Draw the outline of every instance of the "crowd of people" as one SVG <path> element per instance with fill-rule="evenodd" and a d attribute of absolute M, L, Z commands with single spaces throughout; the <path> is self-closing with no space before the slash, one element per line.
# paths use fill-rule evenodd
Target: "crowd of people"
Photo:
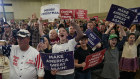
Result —
<path fill-rule="evenodd" d="M 136 74 L 139 69 L 140 41 L 140 25 L 138 24 L 133 24 L 128 28 L 125 27 L 121 25 L 115 24 L 111 22 L 103 20 L 98 20 L 92 17 L 89 21 L 85 20 L 81 20 L 69 19 L 64 20 L 60 18 L 61 19 L 57 19 L 53 22 L 50 22 L 44 21 L 40 18 L 30 18 L 27 20 L 21 20 L 20 22 L 10 21 L 10 23 L 5 22 L 1 22 L 0 27 L 0 42 L 5 42 L 5 44 L 0 44 L 1 45 L 0 50 L 1 48 L 0 53 L 9 58 L 9 63 L 8 63 L 10 71 L 5 72 L 1 72 L 2 79 L 6 79 L 3 74 L 6 73 L 11 75 L 9 76 L 5 75 L 11 79 L 67 79 L 135 79 Z M 74 64 L 75 68 L 73 69 L 58 71 L 60 70 L 46 70 L 43 65 L 39 52 L 50 53 L 57 53 L 66 52 L 68 51 L 73 51 L 74 55 Z M 102 63 L 99 64 L 91 68 L 84 70 L 83 69 L 86 65 L 85 60 L 88 55 L 98 52 L 106 48 L 106 50 Z M 91 48 L 88 44 L 88 37 L 83 33 L 88 29 L 89 29 L 97 35 L 101 40 L 99 44 L 98 44 L 93 48 Z M 7 66 L 6 64 L 6 68 L 7 70 Z"/>

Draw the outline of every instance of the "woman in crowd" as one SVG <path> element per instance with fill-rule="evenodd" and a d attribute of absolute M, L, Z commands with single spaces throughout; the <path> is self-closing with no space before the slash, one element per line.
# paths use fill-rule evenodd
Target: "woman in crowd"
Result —
<path fill-rule="evenodd" d="M 115 25 L 114 23 L 110 23 L 110 26 L 105 33 L 104 35 L 103 33 L 102 39 L 104 48 L 106 48 L 106 50 L 104 58 L 105 58 L 104 61 L 104 65 L 103 70 L 101 74 L 102 77 L 106 79 L 118 79 L 119 77 L 119 51 L 123 46 L 124 42 L 125 44 L 126 35 L 125 31 L 124 31 L 122 26 L 120 24 L 120 30 L 123 36 L 124 36 L 122 40 L 119 42 L 118 43 L 118 39 L 119 37 L 115 34 L 110 34 L 109 36 L 109 33 L 114 26 Z"/>
<path fill-rule="evenodd" d="M 120 79 L 134 79 L 135 78 L 136 70 L 140 69 L 139 68 L 138 60 L 137 53 L 137 47 L 140 43 L 140 35 L 136 41 L 136 35 L 134 33 L 130 33 L 128 36 L 128 40 L 129 41 L 125 42 L 123 49 L 122 56 L 120 62 L 120 69 L 122 72 L 121 71 L 121 75 Z"/>

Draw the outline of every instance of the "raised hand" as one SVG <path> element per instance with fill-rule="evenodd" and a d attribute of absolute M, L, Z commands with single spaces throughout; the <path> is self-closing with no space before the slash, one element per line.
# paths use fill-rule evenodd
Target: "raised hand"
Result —
<path fill-rule="evenodd" d="M 37 22 L 39 23 L 37 24 L 41 24 L 42 18 L 40 17 Z"/>
<path fill-rule="evenodd" d="M 37 50 L 39 51 L 43 50 L 42 47 L 43 47 L 43 43 L 40 42 L 37 46 Z"/>
<path fill-rule="evenodd" d="M 115 25 L 116 24 L 111 22 L 109 25 L 110 27 L 108 28 L 113 28 Z"/>
<path fill-rule="evenodd" d="M 107 28 L 107 32 L 106 30 L 105 34 L 109 34 L 110 30 L 115 26 L 115 24 L 111 22 L 109 25 L 110 26 L 108 30 Z"/>

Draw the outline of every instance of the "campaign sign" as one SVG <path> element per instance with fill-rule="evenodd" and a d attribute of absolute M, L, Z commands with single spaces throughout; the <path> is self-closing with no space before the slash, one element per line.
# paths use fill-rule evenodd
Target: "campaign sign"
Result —
<path fill-rule="evenodd" d="M 57 19 L 59 15 L 60 7 L 60 5 L 58 4 L 47 4 L 49 5 L 45 5 L 41 7 L 41 11 L 40 15 L 43 20 L 46 19 Z"/>
<path fill-rule="evenodd" d="M 106 50 L 107 49 L 104 49 L 100 51 L 87 56 L 85 61 L 86 65 L 83 69 L 83 70 L 93 67 L 102 62 L 104 54 Z"/>
<path fill-rule="evenodd" d="M 140 22 L 140 7 L 136 8 L 131 8 L 129 9 L 137 13 L 137 15 L 133 22 L 133 24 L 139 24 Z"/>
<path fill-rule="evenodd" d="M 92 48 L 95 46 L 101 41 L 99 37 L 93 32 L 89 29 L 88 30 L 87 29 L 85 33 L 88 37 L 88 45 Z"/>
<path fill-rule="evenodd" d="M 69 18 L 73 19 L 74 17 L 73 18 L 74 14 L 74 10 L 70 9 L 60 9 L 61 18 L 64 19 L 71 19 Z"/>
<path fill-rule="evenodd" d="M 64 70 L 73 69 L 74 67 L 74 60 L 73 53 L 71 50 L 71 52 L 57 53 L 50 53 L 46 54 L 44 53 L 40 53 L 42 60 L 46 70 Z"/>
<path fill-rule="evenodd" d="M 75 19 L 87 19 L 87 10 L 80 9 L 76 9 L 75 12 Z"/>
<path fill-rule="evenodd" d="M 137 13 L 125 8 L 121 7 L 117 5 L 112 4 L 107 17 L 106 20 L 109 21 L 114 22 L 116 24 L 121 24 L 121 25 L 126 27 L 129 28 L 135 18 L 137 14 Z"/>

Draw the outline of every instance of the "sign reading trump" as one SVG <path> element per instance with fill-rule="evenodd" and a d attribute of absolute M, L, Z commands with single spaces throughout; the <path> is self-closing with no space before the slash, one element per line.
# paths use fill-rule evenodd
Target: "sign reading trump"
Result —
<path fill-rule="evenodd" d="M 43 20 L 48 19 L 57 19 L 59 15 L 60 7 L 60 5 L 58 4 L 47 4 L 49 5 L 45 5 L 41 7 L 41 11 L 40 15 Z"/>

